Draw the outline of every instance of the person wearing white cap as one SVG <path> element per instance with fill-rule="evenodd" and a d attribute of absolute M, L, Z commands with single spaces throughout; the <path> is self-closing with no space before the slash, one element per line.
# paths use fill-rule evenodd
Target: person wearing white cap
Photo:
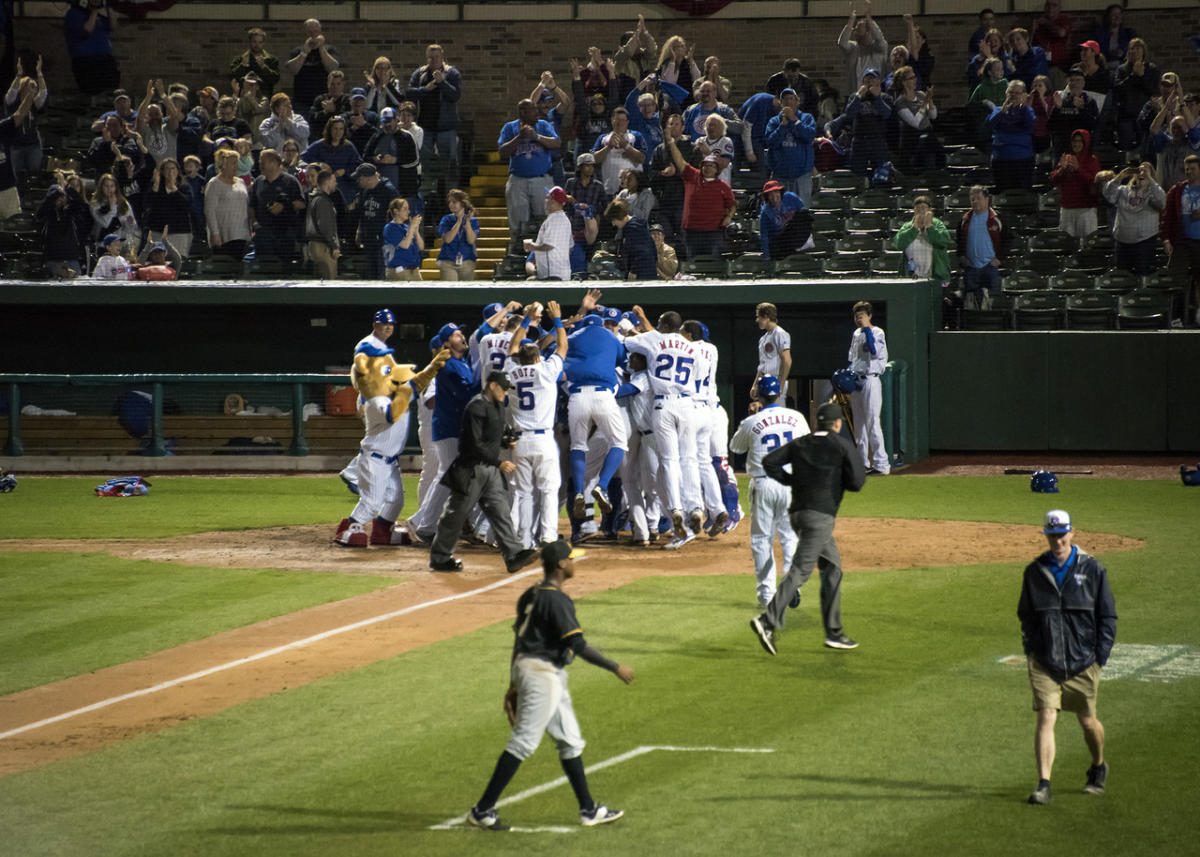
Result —
<path fill-rule="evenodd" d="M 536 239 L 525 239 L 523 243 L 525 253 L 534 252 L 538 279 L 571 280 L 570 251 L 573 243 L 571 224 L 563 210 L 568 201 L 568 196 L 561 187 L 554 186 L 546 193 L 544 205 L 547 216 L 541 225 Z"/>
<path fill-rule="evenodd" d="M 1070 516 L 1065 510 L 1051 510 L 1045 515 L 1043 531 L 1050 548 L 1025 568 L 1018 611 L 1037 721 L 1034 744 L 1039 782 L 1028 798 L 1029 804 L 1044 805 L 1052 801 L 1050 778 L 1056 750 L 1054 730 L 1059 708 L 1075 712 L 1092 758 L 1083 792 L 1101 796 L 1105 791 L 1108 768 L 1104 755 L 1105 731 L 1096 714 L 1096 697 L 1101 668 L 1107 663 L 1115 640 L 1117 614 L 1105 568 L 1096 559 L 1073 545 L 1073 528 Z"/>

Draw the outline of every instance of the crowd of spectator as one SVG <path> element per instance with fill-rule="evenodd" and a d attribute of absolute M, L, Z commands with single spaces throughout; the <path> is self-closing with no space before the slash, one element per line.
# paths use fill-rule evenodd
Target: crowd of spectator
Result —
<path fill-rule="evenodd" d="M 1142 248 L 1136 253 L 1115 253 L 1115 263 L 1146 268 L 1147 252 L 1170 248 L 1172 265 L 1190 268 L 1191 209 L 1169 216 L 1170 188 L 1183 206 L 1192 199 L 1187 158 L 1200 150 L 1200 97 L 1187 92 L 1179 72 L 1160 69 L 1116 3 L 1102 12 L 1093 31 L 1081 27 L 1052 0 L 1027 21 L 983 9 L 963 55 L 937 64 L 925 32 L 909 14 L 894 45 L 865 0 L 861 11 L 853 6 L 836 43 L 845 60 L 845 78 L 832 84 L 809 76 L 800 57 L 764 71 L 762 83 L 730 80 L 716 55 L 705 56 L 679 34 L 657 41 L 641 16 L 609 55 L 597 45 L 567 64 L 568 87 L 544 70 L 494 145 L 510 169 L 505 199 L 513 239 L 532 238 L 549 210 L 563 211 L 571 275 L 585 272 L 598 251 L 608 252 L 631 278 L 623 243 L 633 223 L 640 253 L 653 244 L 685 260 L 741 249 L 726 240 L 731 222 L 744 218 L 771 259 L 809 244 L 816 176 L 846 169 L 870 187 L 921 187 L 923 175 L 944 173 L 948 154 L 968 143 L 983 159 L 989 192 L 1047 185 L 1060 201 L 1059 229 L 1078 240 L 1105 226 Z M 310 258 L 317 273 L 336 277 L 340 256 L 366 250 L 365 277 L 418 277 L 425 238 L 435 232 L 443 241 L 437 264 L 444 278 L 471 278 L 479 227 L 469 195 L 457 189 L 435 207 L 446 214 L 425 225 L 420 173 L 434 159 L 457 170 L 463 77 L 437 43 L 426 47 L 424 64 L 400 76 L 387 56 L 378 56 L 369 70 L 351 73 L 317 19 L 303 22 L 303 41 L 283 57 L 270 54 L 263 29 L 250 28 L 245 49 L 229 60 L 227 87 L 149 81 L 138 104 L 127 90 L 112 89 L 112 108 L 94 119 L 95 140 L 81 158 L 82 175 L 61 172 L 40 211 L 50 272 L 85 271 L 113 234 L 131 254 L 171 236 L 169 250 L 184 258 L 202 244 L 215 254 Z M 0 179 L 0 215 L 18 212 L 17 181 L 43 161 L 35 124 L 49 97 L 38 58 L 34 68 L 20 68 L 6 96 L 8 165 Z M 86 92 L 117 75 L 109 38 L 116 21 L 100 3 L 70 8 L 63 25 L 77 81 Z M 934 74 L 958 67 L 970 87 L 966 103 L 949 105 L 935 94 Z M 1174 239 L 1146 234 L 1152 210 L 1184 231 Z M 959 252 L 964 281 L 979 282 L 981 267 Z M 279 83 L 285 65 L 292 79 L 288 91 Z M 75 237 L 49 236 L 69 224 Z M 927 226 L 907 246 L 924 244 Z"/>

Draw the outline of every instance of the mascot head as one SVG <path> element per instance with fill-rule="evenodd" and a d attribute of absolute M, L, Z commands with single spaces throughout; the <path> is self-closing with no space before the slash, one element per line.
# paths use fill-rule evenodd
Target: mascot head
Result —
<path fill-rule="evenodd" d="M 372 356 L 365 353 L 358 353 L 355 357 L 351 373 L 352 384 L 357 392 L 366 399 L 382 396 L 393 398 L 400 389 L 416 375 L 415 368 L 412 364 L 397 364 L 392 353 Z"/>

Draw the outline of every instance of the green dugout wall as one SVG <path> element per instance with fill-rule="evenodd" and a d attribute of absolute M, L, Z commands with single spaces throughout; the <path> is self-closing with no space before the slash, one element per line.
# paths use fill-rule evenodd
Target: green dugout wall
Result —
<path fill-rule="evenodd" d="M 347 365 L 352 345 L 369 330 L 371 312 L 386 305 L 398 313 L 399 324 L 391 342 L 400 360 L 425 362 L 430 336 L 447 320 L 473 329 L 485 304 L 495 300 L 559 300 L 572 313 L 590 284 L 603 290 L 601 302 L 625 309 L 640 303 L 651 318 L 669 308 L 707 323 L 722 355 L 717 383 L 732 420 L 744 415 L 757 359 L 756 302 L 773 301 L 792 337 L 793 379 L 821 379 L 845 365 L 852 326 L 850 307 L 857 300 L 870 300 L 876 307 L 875 322 L 887 330 L 890 356 L 907 364 L 905 381 L 895 386 L 907 462 L 919 461 L 933 450 L 1021 450 L 1200 451 L 1200 331 L 1124 332 L 941 332 L 941 288 L 911 280 L 703 281 L 627 284 L 605 281 L 567 285 L 523 282 L 397 287 L 376 283 L 187 283 L 143 285 L 3 283 L 0 290 L 5 335 L 0 342 L 0 372 L 73 373 L 158 372 L 323 372 L 327 366 Z"/>

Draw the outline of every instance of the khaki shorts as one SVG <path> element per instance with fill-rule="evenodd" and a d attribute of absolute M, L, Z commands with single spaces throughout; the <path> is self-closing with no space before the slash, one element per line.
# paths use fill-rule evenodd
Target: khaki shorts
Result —
<path fill-rule="evenodd" d="M 1028 657 L 1028 672 L 1033 694 L 1033 710 L 1045 709 L 1064 710 L 1093 717 L 1096 713 L 1096 702 L 1100 673 L 1100 666 L 1094 663 L 1086 670 L 1061 682 L 1052 677 L 1033 657 Z"/>

